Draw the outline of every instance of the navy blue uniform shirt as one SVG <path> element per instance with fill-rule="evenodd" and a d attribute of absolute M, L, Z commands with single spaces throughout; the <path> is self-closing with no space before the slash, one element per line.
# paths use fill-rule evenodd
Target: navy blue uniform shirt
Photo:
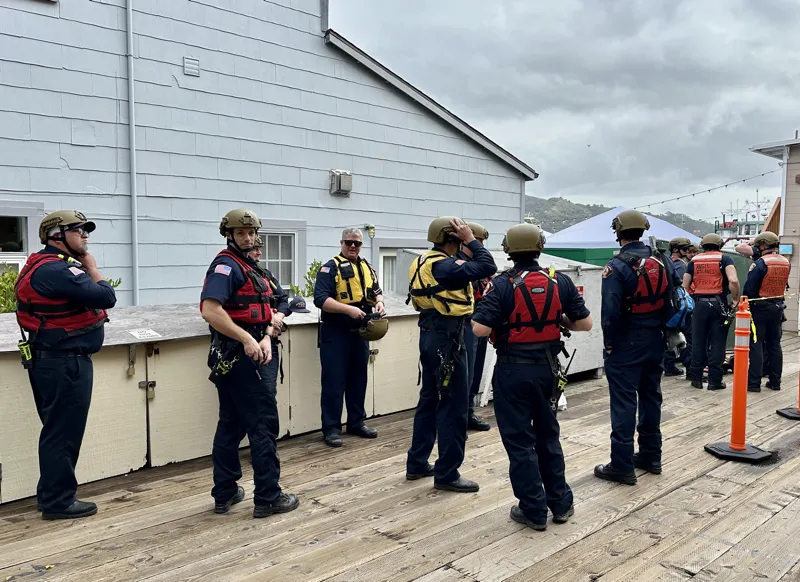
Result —
<path fill-rule="evenodd" d="M 493 279 L 487 289 L 483 299 L 479 304 L 472 318 L 473 321 L 496 330 L 507 322 L 515 307 L 515 293 L 513 285 L 510 279 L 504 272 Z M 572 280 L 564 274 L 556 272 L 556 279 L 562 311 L 570 321 L 578 321 L 589 317 L 590 313 Z M 519 271 L 539 271 L 543 268 L 535 262 L 515 264 L 515 268 Z M 560 347 L 556 346 L 553 353 L 560 351 Z"/>
<path fill-rule="evenodd" d="M 751 298 L 755 298 L 759 297 L 760 290 L 763 280 L 767 273 L 767 266 L 763 258 L 759 258 L 752 265 L 745 283 L 742 295 Z M 751 308 L 761 303 L 771 303 L 771 300 L 766 302 L 756 302 L 751 305 Z M 779 302 L 783 300 L 775 300 L 775 302 Z M 775 253 L 769 253 L 768 256 Z"/>
<path fill-rule="evenodd" d="M 337 300 L 336 281 L 336 276 L 338 272 L 338 267 L 335 261 L 332 259 L 325 263 L 317 274 L 314 290 L 314 305 L 322 311 L 321 317 L 323 322 L 345 329 L 358 328 L 362 321 L 353 319 L 346 314 L 326 312 L 322 310 L 322 306 L 328 298 Z M 376 296 L 384 294 L 376 278 L 373 285 L 373 290 Z M 371 313 L 373 307 L 363 304 L 360 308 L 367 314 Z M 361 269 L 368 269 L 366 260 L 359 256 L 357 263 L 365 262 Z M 358 268 L 354 263 L 353 267 L 358 278 Z"/>
<path fill-rule="evenodd" d="M 721 268 L 723 280 L 722 281 L 722 292 L 720 297 L 724 303 L 727 303 L 727 298 L 729 294 L 729 283 L 727 275 L 725 272 L 726 266 L 734 266 L 733 258 L 723 253 L 721 261 Z M 690 262 L 685 272 L 693 276 L 694 276 L 694 263 Z"/>
<path fill-rule="evenodd" d="M 472 252 L 473 256 L 471 260 L 461 259 L 455 256 L 439 260 L 433 264 L 432 269 L 433 277 L 443 289 L 452 291 L 462 289 L 469 283 L 494 275 L 497 269 L 493 256 L 479 240 L 473 240 L 466 246 Z M 440 247 L 434 245 L 434 249 L 443 252 Z"/>
<path fill-rule="evenodd" d="M 50 299 L 66 299 L 83 305 L 91 309 L 112 309 L 116 303 L 115 289 L 106 281 L 94 282 L 85 272 L 63 260 L 49 262 L 37 268 L 30 280 L 32 288 L 41 295 Z M 83 354 L 97 353 L 102 347 L 104 339 L 104 326 L 81 335 L 65 338 L 52 344 L 48 349 L 71 351 Z M 48 245 L 38 254 L 65 254 L 61 251 Z M 31 334 L 31 342 L 36 346 L 35 334 Z"/>
<path fill-rule="evenodd" d="M 226 303 L 230 297 L 246 283 L 244 271 L 238 263 L 230 257 L 223 256 L 214 258 L 207 271 L 205 282 L 201 294 L 201 302 L 206 299 L 213 299 L 222 304 Z M 277 280 L 268 270 L 260 269 L 255 261 L 248 257 L 243 257 L 246 262 L 259 269 L 266 277 L 271 284 L 275 303 L 274 305 L 277 311 L 286 315 L 290 315 L 288 295 L 282 288 Z M 235 248 L 229 246 L 230 251 L 236 253 Z M 218 332 L 212 328 L 212 333 Z"/>
<path fill-rule="evenodd" d="M 685 262 L 681 259 L 677 259 L 673 258 L 672 261 L 675 273 L 682 282 L 683 277 L 686 272 L 687 267 Z"/>
<path fill-rule="evenodd" d="M 610 347 L 614 345 L 614 340 L 629 329 L 632 325 L 648 328 L 659 328 L 665 326 L 664 315 L 660 310 L 652 313 L 632 315 L 624 300 L 631 298 L 636 292 L 638 285 L 638 275 L 633 268 L 618 257 L 614 257 L 607 265 L 603 273 L 602 290 L 601 324 L 605 346 Z M 645 258 L 651 256 L 651 248 L 640 241 L 628 244 L 621 248 L 620 253 L 628 253 Z M 665 265 L 667 273 L 672 279 L 673 286 L 678 288 L 683 282 L 676 274 L 671 260 L 666 260 Z M 655 258 L 662 258 L 655 254 Z"/>

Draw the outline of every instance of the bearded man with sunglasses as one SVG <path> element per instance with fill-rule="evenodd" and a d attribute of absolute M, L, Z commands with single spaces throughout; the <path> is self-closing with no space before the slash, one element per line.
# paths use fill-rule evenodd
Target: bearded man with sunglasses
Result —
<path fill-rule="evenodd" d="M 377 438 L 377 430 L 365 426 L 366 412 L 364 406 L 367 386 L 369 351 L 369 343 L 357 333 L 362 324 L 362 320 L 374 311 L 381 315 L 385 313 L 382 292 L 375 271 L 360 254 L 363 241 L 362 232 L 356 228 L 347 228 L 342 233 L 340 254 L 322 266 L 316 277 L 314 296 L 314 305 L 322 311 L 320 330 L 321 384 L 321 415 L 323 439 L 328 446 L 337 448 L 343 445 L 341 434 L 341 419 L 344 398 L 347 409 L 347 433 L 364 438 Z"/>
<path fill-rule="evenodd" d="M 106 310 L 116 306 L 116 296 L 113 287 L 104 279 L 88 249 L 89 234 L 97 227 L 80 212 L 63 210 L 48 214 L 39 225 L 39 238 L 45 249 L 31 255 L 20 272 L 15 283 L 16 315 L 23 338 L 21 345 L 23 366 L 27 369 L 38 414 L 42 423 L 38 446 L 40 478 L 37 487 L 37 505 L 45 520 L 86 518 L 98 512 L 96 504 L 77 500 L 77 483 L 75 472 L 89 412 L 93 381 L 92 355 L 100 350 L 104 341 L 104 325 L 108 320 Z"/>

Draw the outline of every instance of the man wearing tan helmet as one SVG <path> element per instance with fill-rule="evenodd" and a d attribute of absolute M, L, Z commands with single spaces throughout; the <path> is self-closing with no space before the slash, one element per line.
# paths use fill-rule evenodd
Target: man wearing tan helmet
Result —
<path fill-rule="evenodd" d="M 691 364 L 687 377 L 693 388 L 703 389 L 703 370 L 708 364 L 708 390 L 719 390 L 727 388 L 723 379 L 723 364 L 728 328 L 725 324 L 732 304 L 734 306 L 739 302 L 739 281 L 732 258 L 721 251 L 724 241 L 720 235 L 712 233 L 702 237 L 701 246 L 703 251 L 690 261 L 683 279 L 683 286 L 686 291 L 692 293 L 695 301 L 695 307 L 692 317 L 692 349 Z M 731 296 L 730 304 L 728 298 L 729 291 Z"/>
<path fill-rule="evenodd" d="M 691 353 L 691 331 L 690 314 L 686 320 L 686 325 L 681 328 L 686 340 L 686 347 L 681 350 L 679 359 L 684 368 L 683 370 L 677 367 L 676 363 L 677 359 L 674 350 L 666 349 L 664 357 L 664 372 L 665 376 L 679 376 L 683 375 L 690 365 Z M 682 282 L 689 260 L 688 253 L 692 243 L 688 238 L 682 237 L 677 237 L 670 240 L 669 245 L 673 267 L 676 274 Z"/>
<path fill-rule="evenodd" d="M 493 387 L 495 413 L 502 440 L 510 462 L 509 475 L 514 493 L 521 503 L 511 508 L 510 519 L 539 531 L 546 530 L 548 509 L 552 512 L 554 523 L 564 524 L 573 513 L 573 494 L 566 481 L 564 456 L 559 439 L 557 404 L 563 388 L 559 381 L 561 370 L 557 355 L 564 349 L 561 339 L 561 327 L 576 331 L 589 331 L 592 327 L 591 315 L 573 282 L 567 276 L 542 269 L 537 261 L 546 241 L 538 226 L 521 224 L 509 228 L 503 241 L 503 247 L 515 266 L 497 275 L 489 285 L 472 319 L 475 334 L 480 337 L 489 337 L 498 352 Z"/>
<path fill-rule="evenodd" d="M 227 244 L 210 265 L 203 286 L 200 310 L 211 329 L 211 344 L 208 363 L 219 398 L 219 419 L 213 443 L 212 456 L 214 485 L 211 494 L 215 502 L 215 513 L 224 514 L 244 499 L 244 489 L 237 484 L 242 475 L 238 448 L 245 435 L 249 437 L 255 482 L 253 518 L 262 518 L 273 514 L 293 511 L 300 504 L 297 495 L 283 493 L 279 484 L 280 462 L 277 452 L 278 418 L 276 395 L 278 367 L 277 343 L 272 341 L 285 316 L 289 314 L 288 296 L 269 273 L 261 270 L 250 256 L 262 221 L 253 211 L 241 208 L 230 211 L 222 218 L 219 229 Z"/>
<path fill-rule="evenodd" d="M 434 487 L 443 490 L 468 493 L 479 491 L 479 484 L 461 477 L 458 468 L 463 464 L 466 437 L 469 390 L 464 341 L 464 328 L 473 310 L 472 280 L 490 276 L 497 271 L 492 254 L 476 240 L 469 226 L 457 217 L 439 217 L 429 224 L 427 237 L 434 247 L 416 259 L 409 269 L 409 301 L 419 313 L 420 338 L 419 342 L 422 373 L 422 385 L 414 419 L 412 442 L 408 451 L 406 479 L 411 480 L 434 476 Z M 455 256 L 463 243 L 472 252 L 473 260 L 466 261 Z M 434 467 L 427 461 L 438 438 L 439 455 Z"/>
<path fill-rule="evenodd" d="M 761 392 L 761 378 L 764 373 L 769 377 L 765 387 L 775 390 L 780 390 L 781 384 L 783 357 L 780 343 L 782 334 L 781 326 L 785 307 L 784 297 L 790 276 L 790 261 L 778 253 L 779 245 L 779 237 L 772 232 L 766 231 L 755 237 L 753 243 L 754 257 L 758 257 L 751 266 L 742 294 L 753 300 L 749 305 L 756 331 L 756 341 L 750 341 L 750 361 L 748 379 L 748 391 Z M 768 353 L 768 358 L 764 358 L 765 349 Z"/>
<path fill-rule="evenodd" d="M 39 225 L 39 238 L 45 249 L 30 256 L 16 280 L 17 320 L 21 329 L 27 332 L 32 358 L 23 365 L 27 368 L 37 409 L 42 425 L 39 441 L 39 457 L 40 477 L 37 489 L 37 500 L 43 519 L 70 519 L 90 516 L 98 512 L 95 503 L 76 500 L 77 484 L 75 473 L 91 401 L 93 373 L 91 355 L 101 350 L 104 339 L 104 325 L 108 320 L 106 310 L 116 306 L 115 290 L 103 277 L 88 249 L 89 234 L 95 230 L 95 224 L 78 211 L 59 211 L 47 215 Z"/>

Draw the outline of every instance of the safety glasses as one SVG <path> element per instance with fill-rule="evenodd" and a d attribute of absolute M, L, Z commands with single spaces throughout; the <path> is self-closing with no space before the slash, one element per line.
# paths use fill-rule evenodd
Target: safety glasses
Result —
<path fill-rule="evenodd" d="M 363 243 L 362 241 L 352 240 L 345 240 L 341 242 L 347 246 L 347 247 L 351 247 L 356 246 L 354 247 L 359 248 L 361 247 Z"/>

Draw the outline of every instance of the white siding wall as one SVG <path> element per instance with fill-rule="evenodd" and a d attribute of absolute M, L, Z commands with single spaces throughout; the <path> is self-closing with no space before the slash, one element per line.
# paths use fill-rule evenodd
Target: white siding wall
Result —
<path fill-rule="evenodd" d="M 520 219 L 521 176 L 322 41 L 318 0 L 134 0 L 136 104 L 140 246 L 140 303 L 196 302 L 206 266 L 222 244 L 216 228 L 221 214 L 244 204 L 266 218 L 304 220 L 307 228 L 306 262 L 328 259 L 337 249 L 341 226 L 375 224 L 378 237 L 424 238 L 428 220 L 447 213 L 481 221 L 495 234 Z M 106 275 L 123 278 L 121 304 L 130 302 L 130 218 L 125 19 L 125 0 L 66 0 L 53 4 L 32 0 L 0 0 L 0 199 L 42 201 L 47 211 L 73 206 L 98 219 L 92 247 Z M 354 187 L 349 199 L 328 195 L 328 169 L 352 170 Z M 200 77 L 183 74 L 183 57 L 199 58 Z"/>

